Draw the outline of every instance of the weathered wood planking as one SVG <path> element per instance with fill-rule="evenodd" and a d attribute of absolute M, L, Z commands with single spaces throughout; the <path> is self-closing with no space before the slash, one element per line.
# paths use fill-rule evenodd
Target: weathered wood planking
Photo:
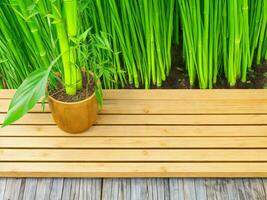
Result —
<path fill-rule="evenodd" d="M 80 135 L 71 135 L 63 132 L 56 127 L 48 108 L 43 113 L 39 103 L 30 113 L 12 125 L 0 130 L 0 176 L 15 177 L 152 177 L 267 177 L 267 90 L 207 90 L 203 91 L 197 90 L 155 90 L 151 91 L 137 90 L 104 90 L 105 107 L 99 115 L 95 124 L 91 129 Z M 0 94 L 0 124 L 3 122 L 9 103 L 14 91 L 2 90 Z M 193 193 L 187 188 L 192 187 L 195 182 L 189 179 L 184 184 L 184 196 L 189 199 L 206 195 L 200 191 Z M 81 184 L 78 180 L 77 184 L 67 183 L 63 187 L 70 187 L 69 193 L 61 193 L 62 197 L 77 196 Z M 115 188 L 111 194 L 123 198 L 129 194 L 117 194 Z M 48 197 L 47 191 L 42 191 L 39 198 Z M 51 187 L 52 182 L 41 182 L 44 186 Z M 161 199 L 167 197 L 161 192 L 157 197 Z M 124 187 L 123 183 L 111 187 Z M 168 187 L 161 183 L 162 191 Z M 34 192 L 38 190 L 38 186 L 30 190 Z M 29 187 L 26 181 L 25 190 Z M 148 190 L 152 189 L 149 185 Z"/>
<path fill-rule="evenodd" d="M 266 192 L 266 188 L 264 191 L 264 183 L 266 183 L 266 179 L 183 179 L 185 178 L 177 179 L 161 179 L 157 178 L 141 179 L 103 179 L 103 181 L 100 179 L 57 179 L 19 179 L 21 183 L 20 187 L 15 188 L 19 191 L 19 197 L 11 200 L 17 200 L 21 199 L 26 200 L 44 200 L 51 199 L 55 200 L 66 199 L 93 200 L 116 200 L 120 199 L 143 200 L 174 200 L 181 199 L 196 200 L 194 199 L 203 200 L 217 199 L 222 200 L 234 200 L 267 199 Z M 10 183 L 6 188 L 5 184 L 6 179 L 0 179 L 0 187 L 5 189 L 0 190 L 0 199 L 9 199 L 1 196 L 1 192 L 5 195 L 5 190 L 10 191 L 14 189 Z M 31 183 L 33 190 L 28 190 L 28 185 Z M 16 182 L 18 179 L 10 179 L 10 182 Z M 34 198 L 29 198 L 30 196 Z"/>

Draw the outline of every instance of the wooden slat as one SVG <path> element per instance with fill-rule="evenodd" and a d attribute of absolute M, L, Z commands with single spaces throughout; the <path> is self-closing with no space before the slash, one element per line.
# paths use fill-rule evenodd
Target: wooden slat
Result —
<path fill-rule="evenodd" d="M 0 176 L 11 177 L 134 177 L 206 177 L 267 177 L 267 162 L 253 163 L 249 162 L 237 163 L 160 163 L 89 163 L 43 163 L 21 162 L 17 163 L 3 162 L 0 165 Z"/>
<path fill-rule="evenodd" d="M 267 91 L 263 89 L 253 90 L 235 89 L 231 90 L 227 89 L 200 90 L 199 89 L 191 90 L 182 90 L 172 89 L 168 90 L 164 89 L 148 90 L 134 90 L 130 89 L 128 90 L 104 90 L 103 93 L 104 99 L 120 99 L 133 100 L 138 99 L 145 100 L 156 100 L 154 99 L 163 100 L 171 100 L 169 99 L 178 100 L 207 100 L 216 99 L 220 100 L 225 99 L 223 100 L 242 99 L 263 99 L 267 100 Z"/>
<path fill-rule="evenodd" d="M 103 95 L 104 99 L 115 99 L 120 100 L 124 99 L 133 100 L 139 99 L 146 100 L 144 99 L 151 100 L 156 100 L 154 99 L 163 100 L 168 100 L 172 99 L 179 100 L 181 99 L 186 100 L 193 100 L 191 99 L 198 100 L 203 99 L 207 100 L 214 99 L 219 99 L 219 100 L 223 99 L 227 100 L 232 99 L 267 99 L 267 91 L 263 89 L 252 90 L 236 89 L 231 90 L 227 89 L 199 90 L 178 90 L 174 89 L 170 90 L 163 89 L 153 90 L 131 90 L 124 89 L 122 90 L 103 90 Z M 0 90 L 0 99 L 11 99 L 14 94 L 16 90 Z"/>
<path fill-rule="evenodd" d="M 15 93 L 15 90 L 0 89 L 0 99 L 8 99 L 12 98 Z"/>
<path fill-rule="evenodd" d="M 81 137 L 72 138 L 68 137 L 64 138 L 60 137 L 59 138 L 55 137 L 54 138 L 48 137 L 37 138 L 31 137 L 23 137 L 18 138 L 10 137 L 2 137 L 0 140 L 0 148 L 59 148 L 57 149 L 66 148 L 75 148 L 79 149 L 88 148 L 131 148 L 160 148 L 158 149 L 167 148 L 233 148 L 267 148 L 267 137 L 237 137 L 233 139 L 232 137 L 165 137 L 147 137 L 143 138 L 133 137 L 125 137 L 121 138 L 115 137 L 116 138 L 109 137 L 79 138 Z"/>
<path fill-rule="evenodd" d="M 251 100 L 245 99 L 239 100 L 233 99 L 235 100 L 197 100 L 199 101 L 193 100 L 134 100 L 105 100 L 103 108 L 101 112 L 103 114 L 258 114 L 267 114 L 267 99 L 263 100 Z M 39 102 L 30 112 L 50 112 L 49 106 L 46 103 L 44 111 L 40 103 Z M 10 100 L 1 99 L 0 102 L 0 112 L 7 112 L 9 106 Z"/>
<path fill-rule="evenodd" d="M 105 150 L 101 149 L 89 150 L 58 150 L 33 149 L 35 150 L 23 149 L 4 149 L 0 151 L 0 162 L 5 161 L 19 162 L 23 161 L 28 162 L 28 161 L 35 162 L 42 162 L 46 161 L 51 162 L 99 162 L 132 162 L 136 161 L 141 162 L 188 162 L 239 162 L 249 161 L 254 162 L 267 162 L 267 150 L 252 149 L 252 150 L 245 149 L 239 150 L 231 149 L 225 150 L 165 150 L 153 150 L 149 149 L 145 150 L 137 149 L 139 150 L 117 150 L 111 149 Z"/>
<path fill-rule="evenodd" d="M 48 104 L 46 102 L 44 105 L 44 110 L 41 103 L 37 103 L 34 107 L 30 112 L 50 112 L 50 109 Z M 10 101 L 9 99 L 0 99 L 0 111 L 1 113 L 5 113 L 7 112 L 9 107 Z"/>
<path fill-rule="evenodd" d="M 95 124 L 100 125 L 210 125 L 208 124 L 215 125 L 267 125 L 267 115 L 149 115 L 151 116 L 143 115 L 99 115 L 96 120 Z M 55 124 L 50 113 L 39 113 L 37 114 L 31 113 L 26 115 L 21 119 L 13 123 L 16 125 L 53 125 Z M 0 124 L 2 123 L 5 117 L 5 114 L 0 114 Z"/>
<path fill-rule="evenodd" d="M 105 105 L 94 126 L 84 134 L 76 135 L 67 134 L 57 128 L 47 107 L 46 113 L 42 113 L 40 104 L 35 107 L 32 112 L 10 126 L 0 130 L 0 176 L 57 177 L 146 177 L 169 177 L 173 176 L 200 177 L 267 177 L 267 90 L 261 90 L 152 90 L 147 91 L 141 90 L 104 90 Z M 0 91 L 0 123 L 2 122 L 6 113 L 10 99 L 14 91 Z"/>
<path fill-rule="evenodd" d="M 41 126 L 35 125 L 13 125 L 0 129 L 0 138 L 8 136 L 17 137 L 23 137 L 27 136 L 36 137 L 208 137 L 206 136 L 215 137 L 267 137 L 267 126 L 137 126 L 133 125 L 129 126 L 94 126 L 85 132 L 81 134 L 70 134 L 60 130 L 59 128 L 54 125 L 45 125 Z"/>

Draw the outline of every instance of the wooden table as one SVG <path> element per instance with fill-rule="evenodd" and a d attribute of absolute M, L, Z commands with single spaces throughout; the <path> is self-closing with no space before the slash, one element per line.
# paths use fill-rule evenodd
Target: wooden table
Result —
<path fill-rule="evenodd" d="M 99 115 L 95 126 L 83 134 L 73 135 L 65 133 L 56 127 L 47 106 L 44 113 L 40 104 L 34 107 L 32 111 L 13 125 L 0 130 L 0 176 L 7 177 L 267 177 L 267 90 L 146 90 L 110 90 L 104 92 L 104 107 Z M 1 90 L 0 95 L 0 125 L 3 120 L 8 108 L 9 103 L 14 91 L 10 90 Z"/>

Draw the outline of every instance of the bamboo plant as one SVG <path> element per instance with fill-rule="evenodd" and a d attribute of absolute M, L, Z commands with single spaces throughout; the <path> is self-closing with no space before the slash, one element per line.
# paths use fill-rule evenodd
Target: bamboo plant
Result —
<path fill-rule="evenodd" d="M 73 96 L 82 88 L 82 77 L 81 68 L 93 71 L 96 84 L 96 96 L 100 105 L 102 104 L 101 91 L 101 85 L 98 84 L 100 79 L 110 77 L 112 72 L 106 69 L 102 63 L 106 63 L 112 65 L 108 57 L 99 56 L 106 52 L 112 52 L 104 35 L 95 35 L 90 32 L 90 27 L 86 30 L 79 28 L 80 18 L 81 13 L 78 7 L 84 6 L 77 0 L 53 0 L 49 1 L 41 0 L 36 2 L 31 0 L 24 1 L 16 0 L 17 2 L 5 0 L 8 9 L 13 8 L 10 11 L 17 21 L 14 25 L 18 25 L 22 23 L 24 28 L 21 30 L 24 40 L 25 50 L 37 52 L 34 56 L 37 61 L 31 65 L 37 64 L 37 70 L 29 74 L 28 76 L 19 87 L 10 104 L 8 113 L 2 126 L 7 126 L 23 116 L 39 101 L 41 97 L 46 97 L 47 93 L 46 88 L 56 89 L 58 79 L 64 87 L 66 95 Z M 6 11 L 1 8 L 0 11 L 5 12 Z M 4 36 L 8 37 L 8 33 Z M 19 59 L 23 59 L 22 55 Z M 7 44 L 12 45 L 13 43 Z"/>
<path fill-rule="evenodd" d="M 251 69 L 255 55 L 258 65 L 266 54 L 266 23 L 266 1 L 238 0 L 220 0 L 215 3 L 210 0 L 193 0 L 187 1 L 181 0 L 177 0 L 179 4 L 179 8 L 182 24 L 184 57 L 187 67 L 191 85 L 194 85 L 196 79 L 198 80 L 200 88 L 211 88 L 216 84 L 218 75 L 226 77 L 230 86 L 234 86 L 238 80 L 246 83 L 247 71 Z"/>
<path fill-rule="evenodd" d="M 136 87 L 142 86 L 148 89 L 152 84 L 160 87 L 170 71 L 171 67 L 171 47 L 173 39 L 173 31 L 175 0 L 171 0 L 167 5 L 163 0 L 158 0 L 152 1 L 148 0 L 140 1 L 131 0 L 127 1 L 123 0 L 97 0 L 92 3 L 93 13 L 90 20 L 93 25 L 93 29 L 96 33 L 103 32 L 111 35 L 110 40 L 114 52 L 119 52 L 114 55 L 114 62 L 116 65 L 119 72 L 123 71 L 126 73 L 128 80 L 126 80 L 126 76 L 122 73 L 118 74 L 118 79 L 121 83 L 122 86 L 128 82 Z"/>
<path fill-rule="evenodd" d="M 101 63 L 105 68 L 95 70 L 103 73 L 102 82 L 105 88 L 117 88 L 124 87 L 129 84 L 138 87 L 150 88 L 153 84 L 160 87 L 169 75 L 172 64 L 172 45 L 176 45 L 182 40 L 183 54 L 191 85 L 198 83 L 200 88 L 211 88 L 216 84 L 218 77 L 226 78 L 230 86 L 234 86 L 238 80 L 246 81 L 247 73 L 252 67 L 255 62 L 259 64 L 263 59 L 267 59 L 267 19 L 266 15 L 267 3 L 261 0 L 219 0 L 215 3 L 211 0 L 171 0 L 167 3 L 163 0 L 144 0 L 140 1 L 132 0 L 36 0 L 1 0 L 0 5 L 0 67 L 1 87 L 8 88 L 17 88 L 26 77 L 35 69 L 48 68 L 52 60 L 61 55 L 60 64 L 56 63 L 52 70 L 61 72 L 66 91 L 70 95 L 74 95 L 81 86 L 81 74 L 79 66 L 93 65 L 97 69 L 100 65 L 94 63 Z M 92 48 L 92 45 L 79 45 L 77 38 L 83 32 L 91 36 L 83 40 L 85 44 L 97 43 L 98 48 Z M 89 53 L 94 59 L 88 58 Z"/>

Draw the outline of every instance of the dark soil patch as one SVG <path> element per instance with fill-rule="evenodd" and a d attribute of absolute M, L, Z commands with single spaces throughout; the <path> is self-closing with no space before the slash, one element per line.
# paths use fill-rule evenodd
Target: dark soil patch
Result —
<path fill-rule="evenodd" d="M 88 78 L 83 72 L 83 86 L 81 90 L 77 91 L 76 95 L 75 96 L 71 96 L 67 95 L 64 88 L 62 84 L 59 84 L 59 85 L 56 91 L 49 90 L 49 95 L 56 99 L 56 100 L 64 102 L 78 102 L 86 99 L 91 96 L 94 92 L 95 88 L 95 84 L 93 76 L 90 76 L 89 81 Z"/>
<path fill-rule="evenodd" d="M 182 48 L 181 44 L 182 44 L 181 40 L 179 46 L 173 45 L 172 50 L 172 68 L 165 82 L 163 82 L 161 87 L 151 86 L 151 89 L 199 89 L 197 80 L 193 88 L 190 84 L 189 78 L 186 70 L 185 63 L 183 63 Z M 252 68 L 247 74 L 247 81 L 244 83 L 238 80 L 236 86 L 230 87 L 225 77 L 219 75 L 216 85 L 213 86 L 214 89 L 260 89 L 267 88 L 267 61 L 263 61 L 262 64 L 252 66 Z M 128 85 L 123 89 L 137 89 L 133 85 Z M 145 87 L 143 86 L 138 89 L 143 89 Z"/>
<path fill-rule="evenodd" d="M 245 82 L 238 81 L 236 85 L 237 86 L 231 87 L 229 86 L 226 79 L 224 78 L 220 78 L 214 88 L 219 89 L 262 89 L 266 87 L 267 81 L 267 61 L 265 61 L 261 63 L 263 64 L 257 65 L 255 64 L 249 72 L 248 71 L 247 77 L 247 81 Z"/>
<path fill-rule="evenodd" d="M 174 45 L 172 51 L 172 69 L 167 79 L 160 88 L 154 87 L 152 88 L 157 89 L 199 89 L 199 87 L 197 82 L 196 80 L 195 86 L 192 87 L 190 84 L 189 78 L 186 70 L 185 63 L 183 63 L 182 50 L 182 41 L 180 41 L 180 43 L 178 47 Z M 258 65 L 255 64 L 252 68 L 247 74 L 247 81 L 244 83 L 238 80 L 236 86 L 232 87 L 230 87 L 225 77 L 221 76 L 218 76 L 218 79 L 216 85 L 212 88 L 217 89 L 262 89 L 266 87 L 267 85 L 267 61 L 263 61 L 262 64 Z"/>
<path fill-rule="evenodd" d="M 162 87 L 159 88 L 161 89 L 190 89 L 192 88 L 189 83 L 189 78 L 187 73 L 185 70 L 185 65 L 183 61 L 182 54 L 182 48 L 179 44 L 179 46 L 173 45 L 172 48 L 172 53 L 173 51 L 172 58 L 172 67 L 169 75 L 166 80 L 166 81 L 163 82 Z M 152 86 L 152 89 L 159 89 L 158 87 L 154 86 Z"/>

